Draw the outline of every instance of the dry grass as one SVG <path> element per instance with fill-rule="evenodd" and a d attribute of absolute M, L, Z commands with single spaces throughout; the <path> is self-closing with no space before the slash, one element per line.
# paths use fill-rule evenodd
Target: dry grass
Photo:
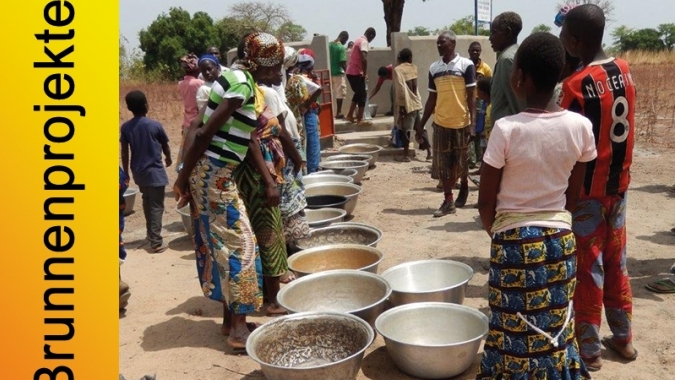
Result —
<path fill-rule="evenodd" d="M 645 51 L 629 51 L 624 53 L 619 54 L 618 56 L 628 61 L 633 65 L 671 65 L 675 64 L 675 51 L 663 51 L 659 52 Z"/>
<path fill-rule="evenodd" d="M 675 68 L 675 63 L 667 63 L 656 66 L 651 64 L 640 64 L 632 65 L 632 74 L 637 87 L 636 126 L 637 139 L 661 145 L 672 146 L 675 142 L 675 106 L 675 79 L 671 74 Z"/>

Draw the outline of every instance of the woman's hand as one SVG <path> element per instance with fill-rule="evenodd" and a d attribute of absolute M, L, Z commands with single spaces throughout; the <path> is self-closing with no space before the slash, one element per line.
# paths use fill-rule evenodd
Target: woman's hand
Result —
<path fill-rule="evenodd" d="M 267 205 L 271 207 L 279 206 L 280 202 L 280 192 L 276 185 L 277 184 L 271 184 L 266 186 L 266 190 Z"/>
<path fill-rule="evenodd" d="M 294 164 L 293 171 L 294 176 L 297 176 L 304 166 L 304 162 L 301 160 L 299 161 L 293 160 L 293 166 Z"/>
<path fill-rule="evenodd" d="M 187 181 L 183 182 L 179 177 L 174 184 L 173 189 L 175 199 L 178 203 L 176 208 L 181 208 L 185 206 L 191 199 L 191 195 Z"/>

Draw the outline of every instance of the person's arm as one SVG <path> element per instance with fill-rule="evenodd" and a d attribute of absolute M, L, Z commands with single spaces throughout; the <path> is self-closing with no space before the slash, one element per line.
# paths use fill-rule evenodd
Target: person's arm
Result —
<path fill-rule="evenodd" d="M 384 81 L 381 77 L 377 79 L 379 80 L 378 81 L 375 87 L 371 93 L 369 97 L 369 99 L 371 99 L 378 93 L 381 88 L 382 85 Z"/>
<path fill-rule="evenodd" d="M 500 73 L 502 77 L 498 80 L 509 90 L 505 91 L 508 104 L 512 114 L 516 114 L 521 112 L 524 108 L 524 103 L 517 98 L 512 90 L 510 90 L 510 80 L 511 74 L 513 67 L 513 59 L 505 59 L 500 62 Z"/>
<path fill-rule="evenodd" d="M 425 126 L 431 116 L 434 112 L 436 106 L 437 96 L 436 88 L 431 73 L 429 73 L 429 88 L 427 101 L 426 101 L 424 110 L 423 115 L 419 123 L 415 125 L 416 137 L 419 140 L 421 137 Z"/>
<path fill-rule="evenodd" d="M 189 144 L 185 145 L 185 149 L 183 157 L 183 168 L 179 173 L 174 185 L 174 193 L 177 201 L 181 204 L 180 198 L 189 199 L 189 192 L 187 188 L 189 176 L 198 161 L 207 149 L 214 135 L 227 120 L 231 117 L 233 113 L 243 105 L 243 99 L 239 98 L 225 98 L 217 107 L 207 122 L 199 128 L 191 129 L 192 135 L 189 139 Z"/>
<path fill-rule="evenodd" d="M 125 140 L 124 139 L 121 143 L 121 157 L 123 168 L 124 171 L 127 176 L 129 176 L 129 143 Z"/>
<path fill-rule="evenodd" d="M 499 193 L 502 179 L 503 169 L 506 164 L 508 138 L 499 120 L 495 125 L 487 148 L 483 157 L 483 163 L 481 167 L 481 175 L 479 187 L 478 206 L 480 216 L 483 227 L 489 236 L 493 236 L 491 231 L 495 220 L 496 215 L 497 197 Z"/>
<path fill-rule="evenodd" d="M 574 213 L 574 209 L 576 208 L 581 192 L 581 190 L 584 179 L 586 167 L 586 162 L 577 162 L 574 166 L 572 170 L 571 174 L 568 180 L 568 187 L 565 193 L 566 199 L 565 209 L 571 213 Z"/>
<path fill-rule="evenodd" d="M 254 131 L 249 142 L 249 147 L 246 159 L 250 159 L 256 171 L 260 174 L 265 185 L 265 191 L 268 206 L 273 207 L 278 206 L 280 202 L 280 193 L 273 178 L 268 169 L 262 154 L 260 143 Z"/>
<path fill-rule="evenodd" d="M 368 62 L 367 59 L 368 51 L 361 50 L 361 65 L 363 73 L 363 75 L 367 80 L 368 75 L 367 74 L 367 66 Z"/>
<path fill-rule="evenodd" d="M 165 156 L 165 163 L 166 167 L 170 167 L 172 164 L 171 152 L 168 143 L 163 143 L 162 146 L 162 150 Z"/>
<path fill-rule="evenodd" d="M 469 110 L 470 116 L 470 139 L 474 139 L 476 135 L 476 95 L 475 91 L 476 87 L 476 68 L 472 62 L 467 68 L 464 74 L 465 83 L 467 87 L 466 88 L 466 92 L 467 102 Z"/>
<path fill-rule="evenodd" d="M 345 71 L 346 73 L 347 63 L 347 55 L 346 48 L 345 50 L 343 46 L 340 50 L 339 65 L 342 69 L 344 74 Z"/>
<path fill-rule="evenodd" d="M 303 161 L 299 151 L 297 150 L 295 145 L 290 134 L 286 128 L 284 122 L 281 123 L 282 129 L 279 138 L 284 152 L 287 157 L 290 158 L 294 165 L 294 173 L 297 174 L 301 170 L 303 165 Z"/>
<path fill-rule="evenodd" d="M 476 137 L 476 103 L 475 90 L 475 86 L 471 86 L 473 87 L 468 87 L 466 91 L 467 99 L 468 106 L 470 115 L 470 135 L 472 139 Z"/>
<path fill-rule="evenodd" d="M 165 163 L 166 167 L 171 167 L 172 163 L 171 153 L 169 145 L 169 140 L 167 135 L 164 129 L 161 124 L 157 123 L 156 127 L 157 139 L 160 144 L 161 144 L 162 150 L 165 156 Z"/>
<path fill-rule="evenodd" d="M 495 220 L 496 212 L 497 196 L 499 192 L 503 171 L 503 169 L 498 169 L 484 162 L 481 167 L 481 173 L 479 189 L 478 204 L 478 208 L 483 228 L 487 232 L 488 236 L 492 236 L 491 230 Z"/>

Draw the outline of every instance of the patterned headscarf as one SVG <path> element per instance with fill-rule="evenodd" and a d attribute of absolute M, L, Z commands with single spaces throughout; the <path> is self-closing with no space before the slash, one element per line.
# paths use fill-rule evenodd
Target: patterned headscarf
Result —
<path fill-rule="evenodd" d="M 194 72 L 198 70 L 198 58 L 195 54 L 191 53 L 189 54 L 184 56 L 179 59 L 179 62 L 182 69 L 186 72 L 191 73 L 189 72 Z"/>
<path fill-rule="evenodd" d="M 267 33 L 260 33 L 256 32 L 249 35 L 245 38 L 244 51 L 244 58 L 236 62 L 237 67 L 250 71 L 254 71 L 259 67 L 272 67 L 282 63 L 284 59 L 284 44 L 276 37 Z"/>
<path fill-rule="evenodd" d="M 554 22 L 556 26 L 561 27 L 562 27 L 565 19 L 566 14 L 572 9 L 578 5 L 577 3 L 569 3 L 565 5 L 561 7 L 561 8 L 555 17 Z"/>
<path fill-rule="evenodd" d="M 307 48 L 303 48 L 298 51 L 298 60 L 297 64 L 300 68 L 305 70 L 310 69 L 314 66 L 314 62 L 315 56 L 312 50 Z"/>
<path fill-rule="evenodd" d="M 298 60 L 298 54 L 297 50 L 291 47 L 287 46 L 285 48 L 285 54 L 283 63 L 283 67 L 286 71 L 287 70 L 296 65 Z"/>
<path fill-rule="evenodd" d="M 200 65 L 205 61 L 209 61 L 213 62 L 216 66 L 220 66 L 220 63 L 217 57 L 211 54 L 204 54 L 199 58 L 198 65 Z"/>

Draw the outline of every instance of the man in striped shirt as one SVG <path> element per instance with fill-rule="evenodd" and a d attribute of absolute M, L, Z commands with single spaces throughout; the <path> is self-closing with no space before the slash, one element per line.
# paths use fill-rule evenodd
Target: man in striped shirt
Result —
<path fill-rule="evenodd" d="M 431 64 L 429 71 L 429 93 L 422 119 L 415 127 L 417 141 L 421 138 L 425 125 L 433 113 L 434 119 L 432 124 L 433 132 L 433 143 L 432 178 L 442 181 L 445 198 L 439 209 L 434 213 L 434 217 L 439 217 L 456 212 L 456 207 L 461 207 L 465 204 L 468 193 L 468 183 L 463 183 L 457 198 L 457 202 L 453 201 L 453 189 L 458 178 L 468 175 L 469 143 L 475 136 L 476 98 L 474 92 L 476 83 L 475 67 L 472 61 L 455 53 L 456 37 L 455 32 L 449 31 L 440 34 L 437 40 L 437 47 L 441 59 Z"/>
<path fill-rule="evenodd" d="M 629 184 L 634 141 L 634 119 L 636 90 L 628 64 L 624 60 L 607 57 L 602 48 L 605 19 L 602 9 L 593 4 L 583 4 L 569 11 L 565 17 L 560 37 L 570 56 L 581 58 L 583 67 L 563 81 L 560 103 L 561 107 L 580 113 L 592 121 L 597 149 L 597 159 L 588 163 L 581 196 L 574 215 L 573 226 L 577 242 L 578 252 L 577 285 L 574 297 L 576 326 L 581 355 L 589 370 L 598 370 L 602 367 L 601 344 L 629 360 L 637 359 L 637 352 L 632 344 L 632 292 L 626 266 L 626 194 Z M 600 340 L 599 334 L 603 305 L 612 335 Z"/>

